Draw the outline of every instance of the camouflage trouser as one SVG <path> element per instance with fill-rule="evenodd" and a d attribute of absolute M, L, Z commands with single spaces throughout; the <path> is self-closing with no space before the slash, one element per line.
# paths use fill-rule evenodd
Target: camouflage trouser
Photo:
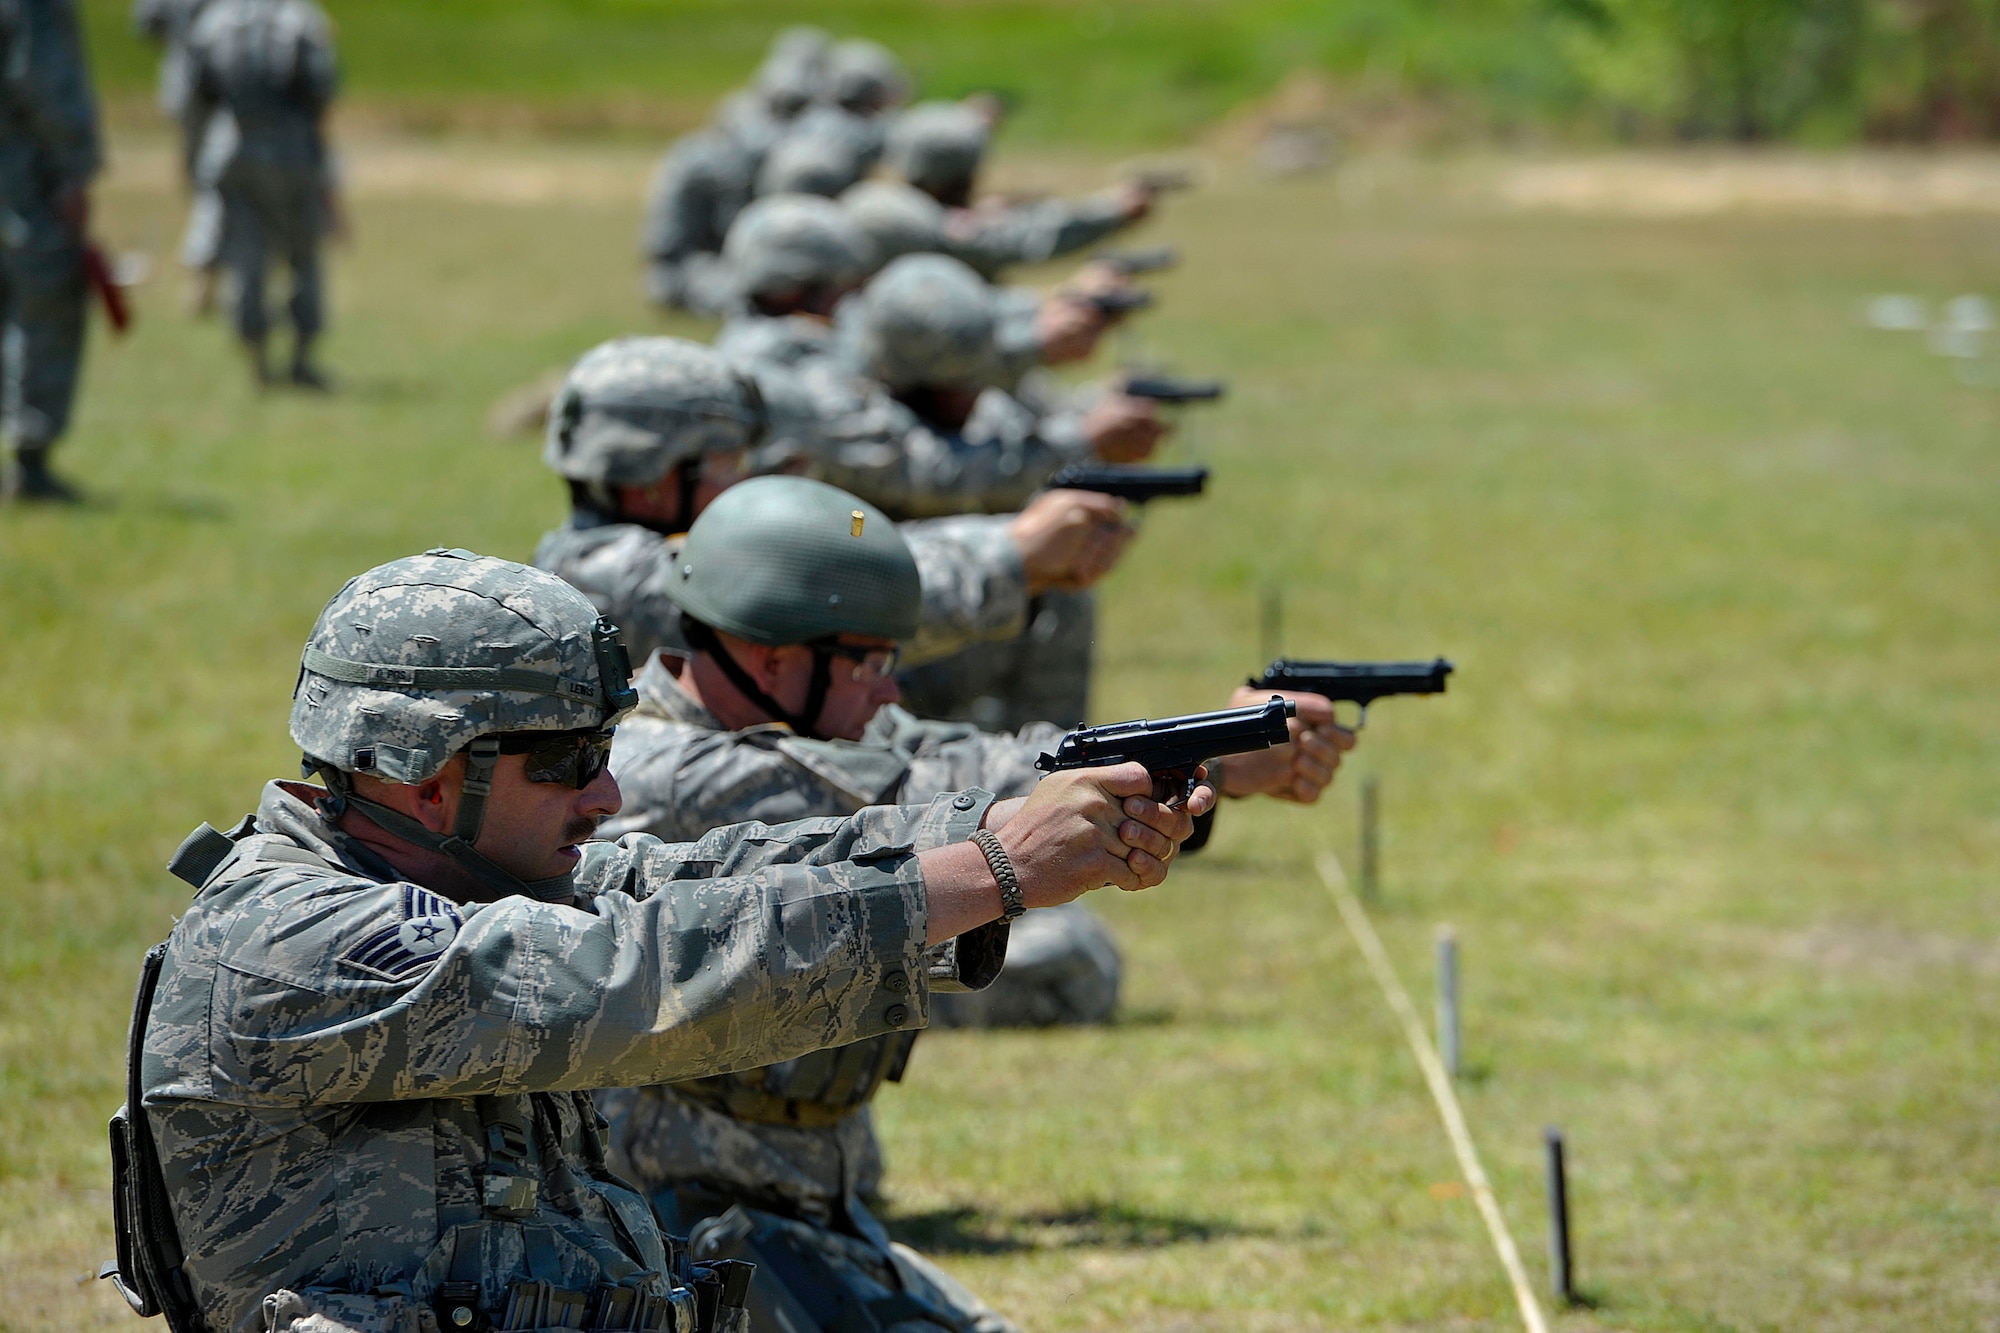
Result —
<path fill-rule="evenodd" d="M 750 1328 L 762 1333 L 1020 1333 L 1016 1327 L 935 1264 L 899 1242 L 882 1245 L 821 1226 L 736 1205 L 693 1226 L 691 1249 L 697 1261 L 721 1258 L 747 1259 L 757 1264 L 748 1303 Z"/>
<path fill-rule="evenodd" d="M 180 251 L 180 262 L 188 269 L 203 270 L 215 267 L 220 261 L 223 241 L 225 209 L 220 193 L 212 188 L 196 187 L 190 203 L 189 216 Z"/>
<path fill-rule="evenodd" d="M 1027 1027 L 1109 1023 L 1115 1014 L 1122 971 L 1119 951 L 1107 926 L 1079 902 L 1030 911 L 1012 925 L 1005 965 L 997 980 L 983 991 L 931 995 L 931 1022 L 934 1027 Z"/>
<path fill-rule="evenodd" d="M 0 203 L 0 434 L 12 448 L 34 450 L 52 445 L 66 431 L 82 361 L 88 292 L 82 245 L 45 200 Z"/>
<path fill-rule="evenodd" d="M 1033 722 L 1048 722 L 1067 727 L 1081 724 L 1087 711 L 1094 629 L 1094 601 L 1090 593 L 1050 592 L 1038 597 L 1031 608 L 1027 630 L 1013 640 L 978 645 L 943 660 L 912 669 L 901 678 L 905 706 L 920 717 L 970 721 L 988 731 L 1015 731 Z"/>
<path fill-rule="evenodd" d="M 237 161 L 224 174 L 219 191 L 223 210 L 221 259 L 229 278 L 232 316 L 237 333 L 248 342 L 261 343 L 269 333 L 271 320 L 265 301 L 266 269 L 274 263 L 285 265 L 291 273 L 290 320 L 301 341 L 309 341 L 323 326 L 319 243 L 325 228 L 322 175 L 315 169 L 287 170 L 252 161 Z"/>

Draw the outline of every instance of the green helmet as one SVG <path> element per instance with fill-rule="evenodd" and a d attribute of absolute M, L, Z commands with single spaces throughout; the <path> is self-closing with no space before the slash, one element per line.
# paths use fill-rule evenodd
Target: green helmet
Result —
<path fill-rule="evenodd" d="M 945 202 L 963 202 L 970 191 L 987 147 L 988 123 L 973 110 L 959 102 L 923 102 L 900 113 L 887 131 L 883 162 L 906 181 Z"/>
<path fill-rule="evenodd" d="M 687 534 L 668 593 L 684 612 L 707 625 L 759 644 L 778 645 L 813 642 L 843 633 L 904 641 L 917 633 L 922 607 L 922 589 L 915 560 L 897 526 L 871 504 L 823 482 L 790 475 L 750 479 L 725 491 L 707 507 Z"/>
<path fill-rule="evenodd" d="M 689 530 L 666 591 L 683 611 L 682 628 L 689 646 L 706 654 L 738 690 L 768 716 L 787 723 L 799 734 L 813 736 L 830 686 L 837 635 L 845 634 L 902 641 L 916 635 L 924 599 L 916 562 L 899 529 L 880 511 L 854 496 L 822 482 L 791 476 L 770 476 L 743 482 L 719 495 Z M 771 697 L 715 638 L 716 629 L 765 646 L 804 644 L 813 649 L 813 665 L 804 706 L 795 712 Z"/>
<path fill-rule="evenodd" d="M 858 283 L 867 273 L 868 244 L 844 209 L 830 199 L 808 194 L 783 194 L 760 199 L 740 214 L 731 227 L 723 249 L 738 295 L 749 299 L 786 290 L 815 286 L 842 288 Z"/>
<path fill-rule="evenodd" d="M 615 513 L 614 486 L 651 486 L 678 464 L 709 453 L 754 447 L 764 431 L 764 410 L 755 386 L 709 347 L 678 338 L 646 336 L 616 339 L 593 348 L 575 364 L 557 394 L 549 413 L 544 459 L 557 473 L 587 489 L 597 507 Z"/>
<path fill-rule="evenodd" d="M 516 893 L 524 886 L 470 849 L 483 821 L 484 796 L 504 733 L 603 731 L 636 705 L 628 661 L 618 633 L 581 592 L 546 571 L 465 551 L 439 548 L 377 567 L 349 581 L 324 607 L 303 650 L 289 730 L 304 754 L 305 771 L 322 775 L 335 799 L 360 806 L 370 819 L 397 835 L 456 857 L 481 878 Z M 350 776 L 364 773 L 393 783 L 416 784 L 435 776 L 460 751 L 468 752 L 467 784 L 452 837 L 442 837 L 397 812 L 354 796 Z"/>
<path fill-rule="evenodd" d="M 841 354 L 852 368 L 877 380 L 896 393 L 920 387 L 980 389 L 1003 383 L 1007 372 L 998 342 L 999 299 L 990 285 L 962 261 L 938 254 L 915 254 L 896 259 L 838 309 Z"/>

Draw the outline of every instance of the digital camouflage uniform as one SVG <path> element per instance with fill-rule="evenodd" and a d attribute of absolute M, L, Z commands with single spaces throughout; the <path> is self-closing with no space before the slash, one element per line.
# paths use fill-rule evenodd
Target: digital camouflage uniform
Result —
<path fill-rule="evenodd" d="M 451 1303 L 473 1307 L 495 1327 L 622 1326 L 609 1312 L 663 1296 L 669 1253 L 643 1202 L 609 1173 L 587 1089 L 716 1074 L 923 1025 L 930 986 L 991 974 L 1006 927 L 985 926 L 940 949 L 925 949 L 926 899 L 914 852 L 969 837 L 989 800 L 982 792 L 843 819 L 718 830 L 691 846 L 640 837 L 586 843 L 574 874 L 460 902 L 407 880 L 336 826 L 337 810 L 395 827 L 396 813 L 361 799 L 345 776 L 363 770 L 414 783 L 437 771 L 465 736 L 475 765 L 491 731 L 562 730 L 614 721 L 626 702 L 622 660 L 575 591 L 520 565 L 443 551 L 369 571 L 329 603 L 306 646 L 291 728 L 330 788 L 272 783 L 257 813 L 230 835 L 199 831 L 175 860 L 202 887 L 169 939 L 145 1036 L 140 1084 L 195 1297 L 213 1329 L 431 1333 Z M 422 843 L 505 874 L 438 834 Z M 457 834 L 468 832 L 469 778 Z"/>
<path fill-rule="evenodd" d="M 1012 265 L 1044 262 L 1082 249 L 1131 225 L 1118 199 L 1110 193 L 1073 200 L 1052 199 L 1003 203 L 973 203 L 971 194 L 987 145 L 987 124 L 960 102 L 926 102 L 899 113 L 887 129 L 883 161 L 894 178 L 863 182 L 842 196 L 875 246 L 878 267 L 903 254 L 927 252 L 951 255 L 993 280 Z"/>
<path fill-rule="evenodd" d="M 750 1302 L 753 1321 L 798 1330 L 882 1328 L 904 1323 L 973 1330 L 1005 1327 L 986 1307 L 963 1296 L 916 1256 L 891 1245 L 862 1201 L 878 1179 L 881 1161 L 864 1109 L 883 1081 L 900 1079 L 912 1045 L 893 1036 L 854 1043 L 749 1073 L 677 1083 L 613 1098 L 615 1156 L 652 1195 L 662 1212 L 692 1232 L 696 1251 L 752 1259 L 763 1265 Z M 837 812 L 860 808 L 877 798 L 975 773 L 1011 795 L 1028 792 L 1039 777 L 1033 759 L 1061 734 L 1046 728 L 1022 738 L 982 736 L 964 727 L 924 723 L 893 707 L 878 712 L 860 741 L 817 738 L 819 685 L 795 715 L 770 698 L 704 630 L 704 661 L 767 717 L 790 719 L 730 732 L 679 687 L 661 658 L 642 672 L 638 731 L 614 746 L 614 770 L 631 794 L 621 828 L 699 828 L 736 810 Z M 802 478 L 764 478 L 728 491 L 693 527 L 672 593 L 696 626 L 712 625 L 755 643 L 820 645 L 830 633 L 900 641 L 915 624 L 920 591 L 908 546 L 857 498 Z M 816 674 L 828 668 L 824 648 L 814 647 Z"/>
<path fill-rule="evenodd" d="M 0 0 L 0 438 L 17 453 L 24 472 L 39 473 L 48 451 L 66 430 L 80 371 L 85 335 L 85 238 L 60 214 L 60 201 L 67 191 L 85 189 L 102 165 L 98 121 L 73 0 Z"/>
<path fill-rule="evenodd" d="M 1016 372 L 998 344 L 1002 297 L 968 268 L 943 256 L 919 255 L 899 259 L 838 308 L 837 356 L 800 359 L 789 371 L 760 375 L 777 431 L 796 433 L 813 474 L 901 518 L 1017 510 L 1063 466 L 1093 457 L 1076 413 L 1041 413 L 996 386 Z M 918 662 L 903 678 L 911 709 L 925 716 L 969 720 L 988 730 L 1013 730 L 1039 720 L 1074 726 L 1086 716 L 1095 602 L 1088 592 L 1051 591 L 1036 599 L 1021 635 L 926 665 Z M 985 387 L 968 421 L 954 432 L 931 427 L 895 394 L 936 385 Z"/>
<path fill-rule="evenodd" d="M 726 307 L 729 293 L 719 255 L 731 221 L 752 198 L 765 157 L 791 127 L 819 89 L 828 37 L 817 29 L 797 27 L 778 34 L 752 85 L 724 99 L 711 126 L 678 140 L 658 164 L 649 191 L 641 236 L 641 251 L 647 266 L 645 285 L 648 298 L 656 304 L 712 316 Z"/>
<path fill-rule="evenodd" d="M 186 39 L 196 104 L 206 112 L 206 128 L 197 168 L 198 185 L 218 191 L 223 207 L 221 261 L 228 279 L 228 299 L 235 331 L 256 352 L 261 375 L 263 347 L 273 322 L 264 297 L 267 271 L 274 263 L 288 269 L 291 289 L 287 309 L 294 336 L 293 378 L 316 383 L 307 354 L 326 321 L 319 247 L 332 222 L 329 207 L 333 168 L 324 139 L 324 117 L 336 90 L 337 75 L 330 27 L 323 12 L 308 0 L 209 0 Z"/>
<path fill-rule="evenodd" d="M 768 400 L 712 350 L 678 339 L 651 337 L 614 340 L 585 354 L 564 382 L 552 407 L 545 461 L 572 484 L 572 518 L 542 538 L 534 561 L 582 590 L 623 629 L 634 659 L 643 662 L 656 647 L 678 645 L 678 612 L 664 593 L 675 549 L 664 534 L 616 517 L 615 485 L 649 485 L 677 465 L 694 463 L 711 450 L 743 448 L 755 443 L 768 424 L 760 414 Z M 966 517 L 910 527 L 924 589 L 923 629 L 910 647 L 916 660 L 946 656 L 971 643 L 1014 635 L 1028 622 L 1026 573 L 1004 517 Z"/>
<path fill-rule="evenodd" d="M 192 194 L 189 219 L 180 254 L 183 265 L 197 270 L 211 268 L 218 261 L 222 236 L 223 203 L 212 185 L 203 185 L 196 171 L 210 107 L 195 95 L 194 80 L 186 39 L 207 0 L 135 0 L 132 12 L 133 27 L 162 49 L 157 92 L 159 109 L 181 128 L 182 170 Z"/>
<path fill-rule="evenodd" d="M 753 1326 L 809 1330 L 839 1326 L 831 1312 L 905 1293 L 921 1307 L 894 1313 L 955 1328 L 993 1330 L 1005 1327 L 992 1312 L 907 1248 L 890 1244 L 864 1202 L 877 1192 L 882 1164 L 867 1108 L 881 1084 L 903 1078 L 915 1035 L 892 1034 L 750 1072 L 599 1096 L 613 1120 L 612 1159 L 678 1225 L 766 1249 L 803 1250 L 812 1261 L 761 1269 L 753 1285 Z M 615 824 L 619 830 L 689 830 L 751 812 L 847 812 L 881 799 L 902 800 L 967 779 L 1001 797 L 1024 794 L 1040 776 L 1032 761 L 1061 736 L 1059 729 L 1037 726 L 1017 737 L 983 735 L 962 724 L 923 722 L 894 705 L 880 711 L 862 742 L 814 741 L 777 724 L 730 732 L 678 687 L 658 659 L 639 673 L 640 709 L 621 727 L 612 761 L 627 802 Z M 936 1024 L 1015 1025 L 1106 1021 L 1115 1009 L 1119 976 L 1118 952 L 1103 924 L 1081 904 L 1032 911 L 1012 925 L 1007 964 L 994 984 L 978 992 L 933 997 L 931 1020 Z"/>

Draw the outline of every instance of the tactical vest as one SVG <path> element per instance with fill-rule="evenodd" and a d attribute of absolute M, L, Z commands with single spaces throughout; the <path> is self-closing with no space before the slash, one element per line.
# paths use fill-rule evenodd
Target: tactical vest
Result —
<path fill-rule="evenodd" d="M 691 1333 L 745 1333 L 743 1307 L 753 1264 L 693 1264 L 684 1243 L 663 1235 L 644 1200 L 605 1166 L 603 1123 L 586 1092 L 562 1092 L 382 1103 L 359 1108 L 340 1132 L 339 1172 L 372 1189 L 386 1215 L 436 1216 L 440 1240 L 414 1271 L 400 1273 L 414 1303 L 431 1305 L 441 1329 L 476 1333 L 563 1328 Z M 171 1333 L 211 1333 L 182 1265 L 186 1260 L 142 1098 L 141 1064 L 147 1021 L 167 944 L 146 954 L 128 1041 L 127 1102 L 111 1120 L 117 1260 L 103 1269 L 139 1315 L 166 1314 Z M 456 1145 L 475 1144 L 471 1195 L 453 1199 L 407 1182 L 438 1174 L 398 1172 L 398 1154 L 408 1151 L 408 1129 L 429 1119 L 433 1149 L 448 1132 Z M 251 818 L 226 835 L 204 824 L 183 843 L 168 867 L 200 890 L 220 880 L 241 855 L 237 844 L 256 833 Z M 407 1270 L 407 1256 L 369 1254 L 365 1235 L 342 1238 L 342 1263 L 351 1273 Z M 369 1328 L 371 1296 L 313 1290 L 303 1295 Z M 256 849 L 255 858 L 346 874 L 296 845 L 274 841 Z"/>

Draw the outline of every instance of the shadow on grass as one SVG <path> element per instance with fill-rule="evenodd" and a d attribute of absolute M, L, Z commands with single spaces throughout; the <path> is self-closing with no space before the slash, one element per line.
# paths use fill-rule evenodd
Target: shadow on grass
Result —
<path fill-rule="evenodd" d="M 1149 1249 L 1190 1242 L 1275 1234 L 1265 1229 L 1247 1227 L 1217 1219 L 1154 1213 L 1116 1203 L 1097 1203 L 1074 1209 L 1046 1213 L 992 1214 L 967 1206 L 888 1216 L 884 1220 L 892 1237 L 921 1251 L 938 1254 L 999 1254 L 1080 1246 L 1119 1249 Z"/>

